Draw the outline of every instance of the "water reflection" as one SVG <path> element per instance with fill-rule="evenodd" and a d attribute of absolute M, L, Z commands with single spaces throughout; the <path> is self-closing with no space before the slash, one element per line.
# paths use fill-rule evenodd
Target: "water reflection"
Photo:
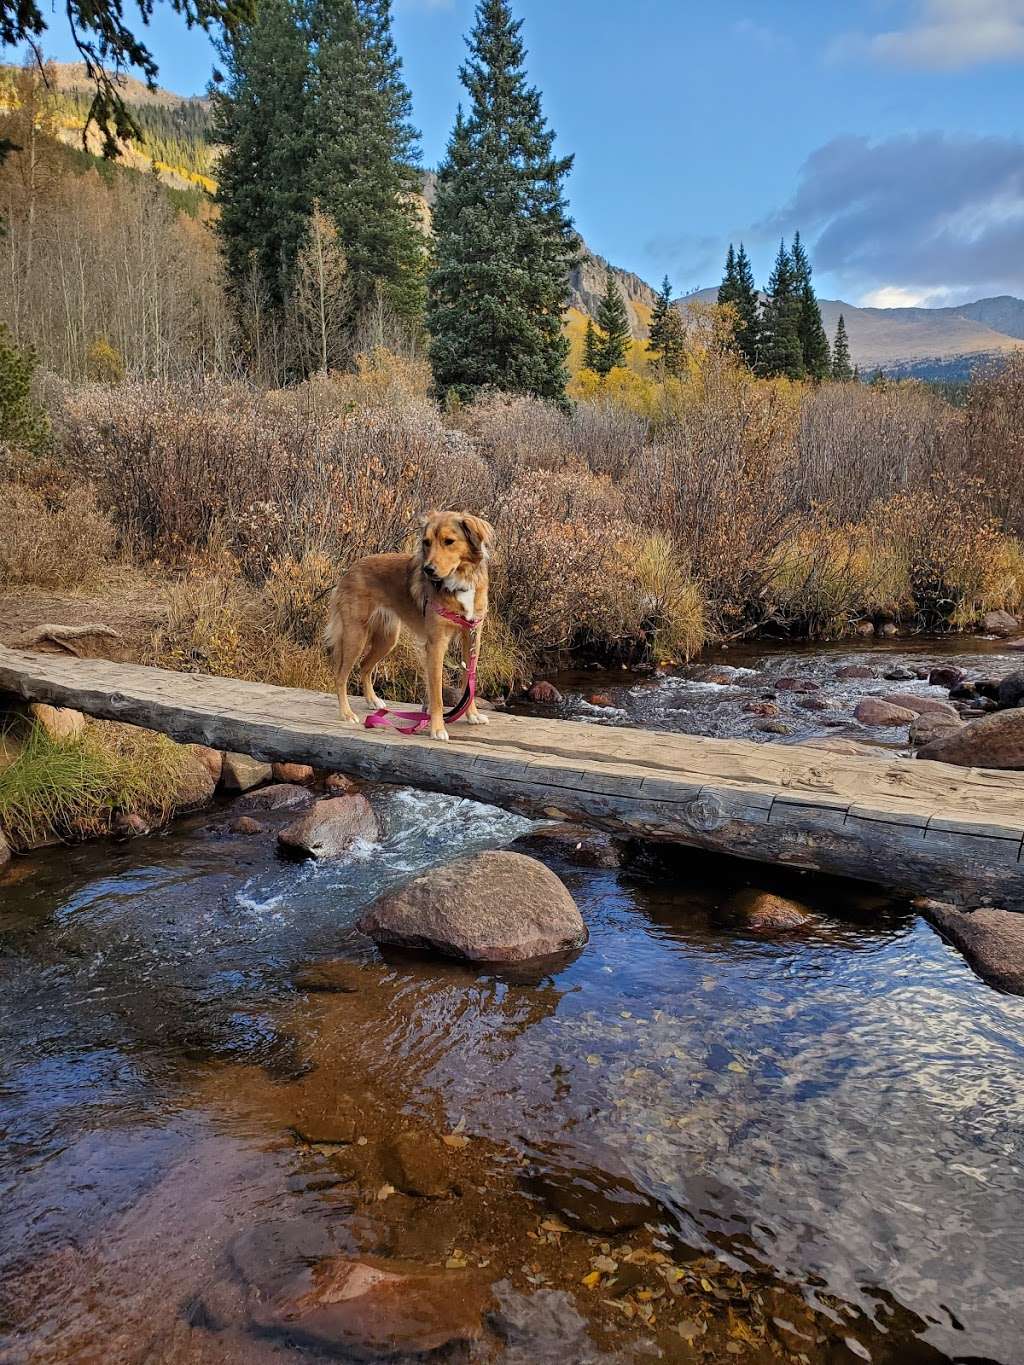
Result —
<path fill-rule="evenodd" d="M 282 1338 L 251 1335 L 246 1285 L 328 1253 L 486 1266 L 495 1287 L 494 1329 L 471 1349 L 472 1359 L 512 1362 L 574 1359 L 639 1360 L 671 1338 L 723 1353 L 728 1339 L 749 1359 L 938 1361 L 973 1356 L 1011 1362 L 1023 1328 L 1021 1190 L 1023 1002 L 988 991 L 905 905 L 852 886 L 792 875 L 763 885 L 800 898 L 812 915 L 798 933 L 758 938 L 729 915 L 729 899 L 754 870 L 692 853 L 619 872 L 554 863 L 577 898 L 592 935 L 585 951 L 534 976 L 499 975 L 407 956 L 380 957 L 351 927 L 361 906 L 384 885 L 458 852 L 511 841 L 526 822 L 462 801 L 378 790 L 384 838 L 350 862 L 322 868 L 278 863 L 271 840 L 238 839 L 216 812 L 161 840 L 41 854 L 34 875 L 2 887 L 0 1242 L 1 1361 L 300 1361 L 313 1356 Z M 649 1300 L 616 1297 L 625 1269 Z M 607 1290 L 580 1289 L 603 1257 Z"/>

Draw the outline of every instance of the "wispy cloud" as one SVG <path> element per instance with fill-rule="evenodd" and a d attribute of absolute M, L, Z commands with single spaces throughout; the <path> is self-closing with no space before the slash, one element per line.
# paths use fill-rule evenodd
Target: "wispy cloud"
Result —
<path fill-rule="evenodd" d="M 910 20 L 905 27 L 876 33 L 848 32 L 834 41 L 827 54 L 832 61 L 864 58 L 890 64 L 928 69 L 951 70 L 995 62 L 1024 60 L 1024 0 L 914 0 Z"/>
<path fill-rule="evenodd" d="M 775 52 L 791 47 L 791 42 L 785 35 L 770 27 L 748 18 L 744 18 L 734 22 L 731 26 L 731 31 L 735 37 L 747 42 L 765 52 Z"/>
<path fill-rule="evenodd" d="M 834 139 L 812 153 L 802 168 L 796 194 L 787 205 L 758 224 L 757 231 L 769 240 L 798 228 L 815 241 L 813 255 L 816 270 L 833 274 L 848 292 L 867 297 L 901 297 L 904 302 L 974 297 L 983 293 L 1024 292 L 1024 141 L 1018 138 L 967 136 L 933 132 L 876 140 L 853 136 Z"/>

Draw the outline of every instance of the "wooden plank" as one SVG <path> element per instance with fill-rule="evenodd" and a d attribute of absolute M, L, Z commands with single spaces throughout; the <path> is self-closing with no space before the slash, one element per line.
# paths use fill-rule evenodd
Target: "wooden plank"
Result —
<path fill-rule="evenodd" d="M 976 904 L 991 900 L 1024 906 L 1024 774 L 957 769 L 936 763 L 833 754 L 824 751 L 493 714 L 486 728 L 455 727 L 451 744 L 340 724 L 334 697 L 257 683 L 0 648 L 0 690 L 163 731 L 176 739 L 245 752 L 267 761 L 291 761 L 485 801 L 534 816 L 557 815 L 625 835 L 682 842 L 759 861 L 776 862 L 880 883 L 903 890 Z"/>

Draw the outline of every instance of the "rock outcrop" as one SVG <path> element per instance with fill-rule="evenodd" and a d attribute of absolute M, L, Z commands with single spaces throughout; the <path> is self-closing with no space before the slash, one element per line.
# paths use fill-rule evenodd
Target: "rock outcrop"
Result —
<path fill-rule="evenodd" d="M 932 760 L 956 765 L 998 769 L 1024 769 L 1024 709 L 1016 708 L 986 716 L 932 741 L 918 751 L 918 758 Z"/>

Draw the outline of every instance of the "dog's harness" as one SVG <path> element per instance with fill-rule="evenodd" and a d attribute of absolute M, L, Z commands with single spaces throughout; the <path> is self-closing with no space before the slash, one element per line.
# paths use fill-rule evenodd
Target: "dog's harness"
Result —
<path fill-rule="evenodd" d="M 450 724 L 462 719 L 475 699 L 479 641 L 477 633 L 485 617 L 469 618 L 461 615 L 434 602 L 432 608 L 436 614 L 460 628 L 469 639 L 466 687 L 458 703 L 444 715 L 445 724 Z M 429 726 L 430 714 L 427 710 L 390 712 L 386 706 L 366 716 L 364 724 L 366 728 L 381 728 L 391 726 L 401 734 L 412 735 L 420 733 Z"/>

